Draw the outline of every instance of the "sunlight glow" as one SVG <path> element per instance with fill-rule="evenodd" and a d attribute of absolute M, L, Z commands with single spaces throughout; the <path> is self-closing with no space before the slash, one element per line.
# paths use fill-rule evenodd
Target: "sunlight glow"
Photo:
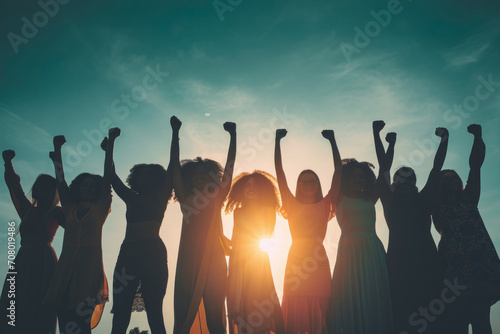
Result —
<path fill-rule="evenodd" d="M 261 250 L 267 253 L 271 253 L 275 248 L 276 250 L 276 242 L 274 238 L 265 238 L 261 239 L 259 246 Z"/>

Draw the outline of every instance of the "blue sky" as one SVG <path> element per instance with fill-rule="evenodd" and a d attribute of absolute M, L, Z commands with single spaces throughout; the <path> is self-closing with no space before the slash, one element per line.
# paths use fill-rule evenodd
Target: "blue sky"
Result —
<path fill-rule="evenodd" d="M 500 3 L 486 0 L 470 1 L 328 1 L 168 1 L 61 1 L 22 1 L 6 0 L 0 4 L 0 149 L 14 149 L 17 155 L 13 163 L 27 193 L 38 173 L 53 173 L 48 153 L 54 135 L 64 134 L 68 141 L 63 152 L 69 181 L 82 172 L 102 173 L 104 155 L 96 144 L 109 126 L 120 126 L 123 135 L 116 142 L 115 159 L 118 173 L 124 181 L 132 165 L 142 162 L 168 164 L 170 135 L 169 117 L 176 114 L 183 122 L 181 133 L 181 158 L 208 157 L 224 163 L 229 137 L 222 127 L 224 121 L 236 121 L 238 132 L 238 171 L 265 170 L 273 173 L 273 131 L 284 126 L 290 131 L 282 144 L 285 171 L 292 189 L 300 171 L 308 167 L 318 172 L 325 192 L 330 182 L 333 165 L 328 143 L 319 133 L 326 127 L 335 130 L 341 156 L 376 162 L 371 131 L 371 121 L 382 118 L 387 124 L 385 131 L 398 132 L 394 168 L 409 164 L 417 171 L 417 185 L 422 187 L 431 165 L 436 147 L 434 129 L 441 125 L 450 129 L 450 145 L 444 168 L 454 168 L 466 179 L 472 137 L 465 132 L 469 123 L 481 123 L 488 153 L 482 171 L 482 193 L 479 209 L 495 245 L 500 247 L 500 229 L 497 225 L 500 182 L 497 173 L 499 143 L 500 71 L 498 60 L 500 48 Z M 169 204 L 161 232 L 168 251 L 170 278 L 164 305 L 165 321 L 169 332 L 173 326 L 173 285 L 181 220 L 179 204 Z M 111 277 L 125 229 L 125 207 L 116 195 L 103 233 L 103 249 L 106 274 Z M 290 239 L 286 222 L 279 218 L 275 234 L 278 247 L 270 255 L 277 289 L 282 291 L 284 266 Z M 6 188 L 3 184 L 0 188 L 0 221 L 18 221 Z M 340 229 L 332 219 L 325 243 L 333 269 Z M 377 230 L 382 241 L 387 244 L 387 230 L 379 204 Z M 144 314 L 134 314 L 130 325 L 148 329 Z M 111 302 L 97 331 L 109 332 Z M 493 330 L 500 331 L 500 306 L 492 309 Z M 53 245 L 59 255 L 63 233 L 60 229 Z M 225 233 L 230 237 L 232 216 L 225 216 Z M 5 275 L 6 258 L 0 257 L 0 274 Z M 5 235 L 0 231 L 0 247 L 6 248 Z"/>

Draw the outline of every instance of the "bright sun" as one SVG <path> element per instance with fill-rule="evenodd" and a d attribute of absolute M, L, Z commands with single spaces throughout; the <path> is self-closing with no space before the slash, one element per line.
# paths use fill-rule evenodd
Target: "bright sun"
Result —
<path fill-rule="evenodd" d="M 276 247 L 276 241 L 273 239 L 275 238 L 265 238 L 261 239 L 259 246 L 262 251 L 269 253 L 273 251 Z"/>

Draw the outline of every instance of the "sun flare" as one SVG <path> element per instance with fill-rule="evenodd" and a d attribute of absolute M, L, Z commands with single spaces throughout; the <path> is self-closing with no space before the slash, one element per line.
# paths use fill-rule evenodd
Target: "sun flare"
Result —
<path fill-rule="evenodd" d="M 267 253 L 271 253 L 276 247 L 276 242 L 274 238 L 264 238 L 260 240 L 259 248 L 263 251 Z"/>

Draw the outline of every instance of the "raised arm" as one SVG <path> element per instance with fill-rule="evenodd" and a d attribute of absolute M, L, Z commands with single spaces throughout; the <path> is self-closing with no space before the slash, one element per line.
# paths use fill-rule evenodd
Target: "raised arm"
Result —
<path fill-rule="evenodd" d="M 390 132 L 386 134 L 385 140 L 387 141 L 388 145 L 387 151 L 384 154 L 384 149 L 380 137 L 380 131 L 386 124 L 382 121 L 373 121 L 373 129 L 377 158 L 379 165 L 379 173 L 376 182 L 373 194 L 370 196 L 375 204 L 379 197 L 380 198 L 384 206 L 388 205 L 392 198 L 391 179 L 390 170 L 392 166 L 394 156 L 394 152 L 397 135 L 395 132 Z"/>
<path fill-rule="evenodd" d="M 108 130 L 108 140 L 106 149 L 104 169 L 104 173 L 103 177 L 108 180 L 110 181 L 113 170 L 113 161 L 114 145 L 116 138 L 120 136 L 121 132 L 122 131 L 118 128 L 112 128 Z"/>
<path fill-rule="evenodd" d="M 222 204 L 226 198 L 229 192 L 231 187 L 236 155 L 236 124 L 232 122 L 225 122 L 223 125 L 224 129 L 230 134 L 230 142 L 225 166 L 220 187 L 221 189 L 218 198 Z M 219 225 L 219 237 L 223 247 L 225 255 L 230 255 L 231 251 L 231 241 L 224 235 L 223 230 L 222 219 Z"/>
<path fill-rule="evenodd" d="M 110 167 L 110 175 L 109 175 L 112 187 L 116 193 L 122 200 L 126 202 L 138 195 L 125 185 L 116 173 L 114 160 L 113 156 L 114 152 L 114 140 L 109 140 L 108 137 L 105 137 L 100 147 L 106 152 L 107 162 L 111 161 L 111 167 L 107 166 L 105 169 Z M 117 135 L 121 134 L 120 128 L 114 128 L 118 130 L 113 130 L 115 140 Z"/>
<path fill-rule="evenodd" d="M 391 200 L 392 196 L 391 179 L 390 171 L 393 161 L 394 151 L 397 135 L 395 132 L 390 132 L 386 134 L 385 140 L 389 143 L 385 156 L 383 164 L 379 168 L 379 176 L 377 180 L 377 187 L 381 201 L 382 201 L 383 205 L 387 205 Z"/>
<path fill-rule="evenodd" d="M 334 171 L 332 179 L 330 191 L 329 191 L 332 204 L 335 207 L 339 200 L 340 190 L 342 171 L 342 163 L 340 155 L 335 138 L 333 130 L 323 130 L 322 134 L 325 139 L 329 140 L 331 146 L 333 158 L 334 167 Z"/>
<path fill-rule="evenodd" d="M 397 137 L 397 134 L 394 132 L 389 132 L 388 134 L 387 132 L 385 139 L 388 143 L 388 147 L 385 155 L 384 164 L 383 168 L 387 171 L 390 181 L 390 170 L 392 166 L 394 155 L 394 150 Z"/>
<path fill-rule="evenodd" d="M 15 152 L 12 150 L 5 150 L 2 155 L 4 160 L 5 171 L 4 175 L 5 181 L 9 190 L 12 201 L 20 218 L 24 217 L 27 211 L 32 205 L 31 203 L 25 195 L 20 183 L 20 178 L 15 172 L 12 164 L 12 160 L 15 156 Z"/>
<path fill-rule="evenodd" d="M 281 195 L 282 200 L 288 197 L 292 197 L 293 195 L 290 190 L 288 186 L 282 163 L 282 159 L 280 142 L 282 138 L 286 136 L 288 130 L 284 129 L 276 129 L 275 148 L 275 168 L 277 177 L 278 185 Z"/>
<path fill-rule="evenodd" d="M 372 125 L 374 140 L 377 159 L 379 166 L 379 175 L 381 175 L 386 169 L 385 158 L 385 150 L 383 144 L 381 140 L 380 135 L 381 130 L 385 127 L 385 122 L 381 120 L 375 120 L 377 121 L 373 121 Z"/>
<path fill-rule="evenodd" d="M 186 193 L 182 178 L 180 167 L 180 162 L 179 133 L 182 123 L 176 116 L 172 116 L 170 120 L 172 131 L 172 135 L 169 168 L 172 172 L 172 183 L 175 191 L 175 195 L 179 202 L 182 202 L 186 195 Z"/>
<path fill-rule="evenodd" d="M 174 188 L 173 181 L 173 168 L 174 170 L 173 161 L 175 160 L 174 156 L 177 156 L 177 162 L 179 159 L 179 131 L 181 123 L 175 116 L 171 116 L 179 123 L 172 132 L 172 136 L 171 140 L 170 151 L 169 163 L 166 170 L 167 174 L 166 179 L 167 177 L 166 183 L 162 191 L 165 196 L 171 197 L 173 186 Z"/>
<path fill-rule="evenodd" d="M 377 120 L 372 123 L 375 147 L 378 162 L 379 166 L 379 176 L 382 175 L 386 178 L 386 182 L 390 184 L 390 169 L 392 165 L 394 153 L 394 147 L 396 140 L 396 133 L 392 132 L 387 133 L 385 140 L 387 141 L 389 145 L 386 153 L 384 147 L 380 137 L 380 132 L 385 126 L 385 122 L 381 120 Z"/>
<path fill-rule="evenodd" d="M 385 122 L 381 120 L 377 120 L 372 123 L 375 147 L 379 169 L 376 187 L 378 193 L 384 205 L 388 204 L 392 194 L 391 185 L 390 167 L 391 169 L 394 153 L 394 148 L 396 140 L 396 133 L 393 132 L 387 133 L 385 140 L 387 141 L 389 145 L 386 153 L 380 136 L 381 131 L 385 126 Z"/>
<path fill-rule="evenodd" d="M 440 172 L 444 164 L 445 159 L 447 151 L 449 134 L 447 129 L 445 128 L 436 128 L 435 134 L 441 138 L 440 144 L 437 151 L 434 159 L 433 168 L 434 171 Z"/>
<path fill-rule="evenodd" d="M 115 139 L 119 136 L 121 132 L 119 128 L 112 128 L 108 130 L 108 139 L 107 146 L 105 152 L 104 171 L 103 175 L 103 179 L 100 190 L 102 198 L 108 198 L 110 199 L 109 195 L 112 177 L 113 171 L 113 155 L 114 145 Z"/>
<path fill-rule="evenodd" d="M 474 136 L 474 140 L 471 152 L 469 159 L 469 164 L 470 170 L 467 182 L 466 189 L 471 195 L 476 205 L 478 204 L 480 196 L 480 169 L 484 161 L 485 157 L 485 150 L 486 152 L 485 144 L 482 138 L 482 127 L 478 124 L 472 124 L 468 126 L 467 131 Z"/>
<path fill-rule="evenodd" d="M 422 192 L 431 194 L 435 192 L 433 191 L 437 185 L 439 177 L 439 174 L 444 164 L 445 159 L 448 145 L 449 133 L 447 129 L 439 127 L 435 131 L 435 135 L 441 138 L 441 140 L 436 153 L 433 164 L 433 167 L 430 172 L 426 183 L 422 191 Z"/>
<path fill-rule="evenodd" d="M 222 200 L 225 199 L 231 187 L 233 172 L 235 163 L 236 153 L 236 124 L 232 122 L 225 122 L 223 126 L 226 131 L 230 134 L 230 143 L 228 153 L 221 184 L 221 191 L 219 195 Z"/>
<path fill-rule="evenodd" d="M 49 156 L 53 162 L 55 170 L 55 176 L 57 181 L 57 185 L 60 201 L 62 206 L 69 204 L 71 200 L 69 193 L 69 189 L 65 179 L 64 170 L 62 160 L 61 148 L 66 141 L 65 136 L 59 135 L 53 138 L 54 151 L 49 152 Z"/>

